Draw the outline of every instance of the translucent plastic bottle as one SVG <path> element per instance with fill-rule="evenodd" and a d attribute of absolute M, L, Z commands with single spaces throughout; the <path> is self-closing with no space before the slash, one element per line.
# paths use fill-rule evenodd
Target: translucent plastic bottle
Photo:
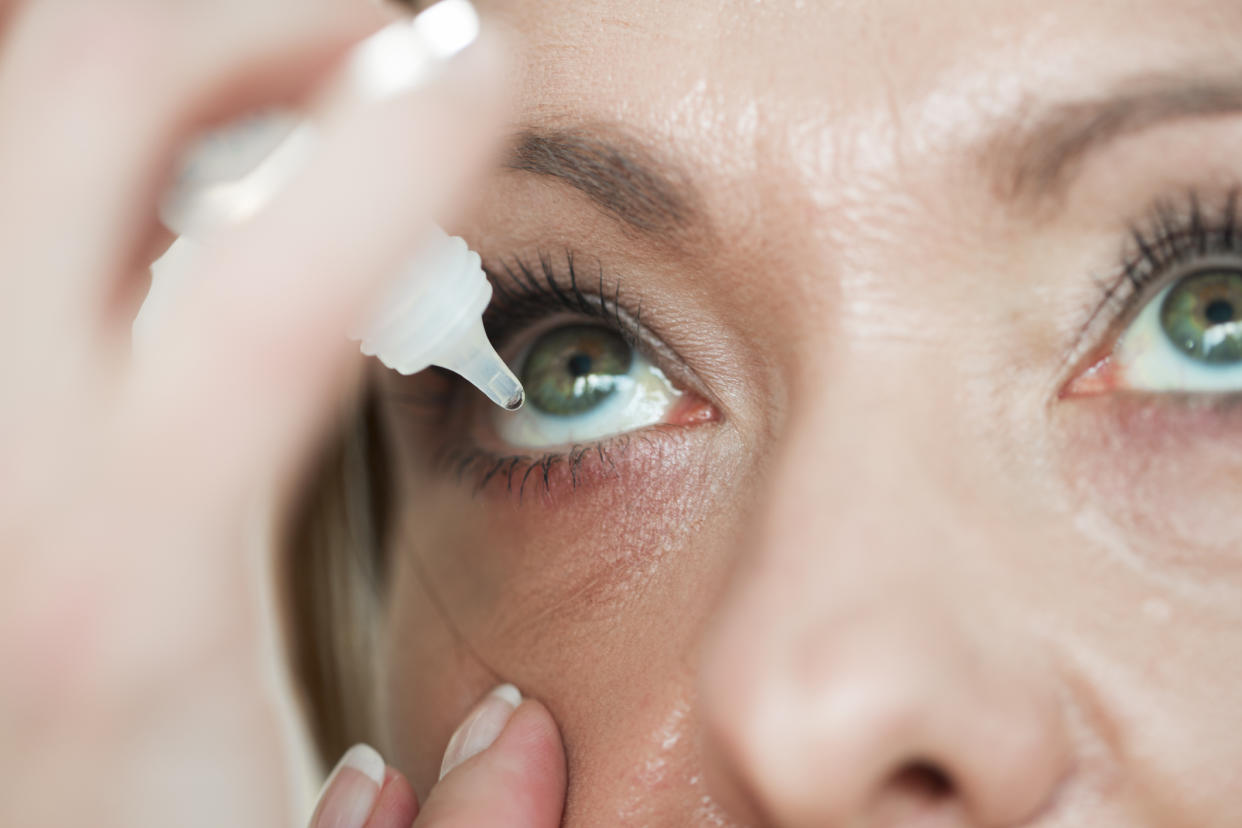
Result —
<path fill-rule="evenodd" d="M 481 318 L 493 291 L 482 269 L 480 258 L 464 241 L 433 226 L 397 279 L 374 319 L 352 334 L 366 355 L 375 357 L 388 367 L 408 376 L 434 365 L 453 371 L 472 383 L 498 405 L 514 411 L 525 402 L 521 384 L 496 353 L 485 334 Z M 190 154 L 185 170 L 161 207 L 161 219 L 179 238 L 153 267 L 153 289 L 135 325 L 135 341 L 141 341 L 148 318 L 175 288 L 177 278 L 197 252 L 199 240 L 214 227 L 244 219 L 258 211 L 306 161 L 316 141 L 314 125 L 289 114 L 262 116 L 211 134 Z M 444 0 L 416 17 L 388 27 L 359 45 L 343 67 L 341 88 L 356 98 L 379 99 L 406 89 L 429 76 L 437 63 L 461 50 L 477 37 L 478 21 L 468 0 Z"/>
<path fill-rule="evenodd" d="M 453 371 L 472 383 L 497 404 L 512 411 L 520 408 L 525 399 L 521 384 L 495 352 L 485 334 L 481 316 L 491 300 L 492 288 L 482 269 L 480 257 L 459 237 L 451 237 L 435 226 L 423 252 L 407 268 L 407 273 L 394 283 L 394 289 L 378 317 L 353 337 L 361 340 L 363 353 L 377 358 L 388 367 L 408 376 L 433 365 Z"/>

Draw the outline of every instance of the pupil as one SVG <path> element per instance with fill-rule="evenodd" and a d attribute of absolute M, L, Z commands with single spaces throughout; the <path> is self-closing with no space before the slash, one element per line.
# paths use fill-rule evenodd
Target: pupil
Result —
<path fill-rule="evenodd" d="M 588 375 L 592 372 L 592 360 L 590 356 L 578 352 L 569 358 L 567 367 L 571 375 L 575 378 L 582 377 Z M 1232 310 L 1230 307 L 1230 318 L 1232 318 Z"/>
<path fill-rule="evenodd" d="M 1233 321 L 1235 316 L 1235 310 L 1233 304 L 1226 300 L 1220 299 L 1216 299 L 1209 303 L 1204 312 L 1205 317 L 1210 323 L 1218 325 L 1227 323 Z"/>

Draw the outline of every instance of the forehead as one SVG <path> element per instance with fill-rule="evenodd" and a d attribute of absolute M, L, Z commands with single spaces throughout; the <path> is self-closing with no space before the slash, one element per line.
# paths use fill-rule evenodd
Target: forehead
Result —
<path fill-rule="evenodd" d="M 518 33 L 516 119 L 525 126 L 615 125 L 683 168 L 702 190 L 715 225 L 725 235 L 753 236 L 759 225 L 795 218 L 817 235 L 858 209 L 870 209 L 890 197 L 942 203 L 945 190 L 975 193 L 963 172 L 1003 121 L 1012 123 L 1046 103 L 1104 95 L 1112 87 L 1163 72 L 1201 72 L 1215 77 L 1242 62 L 1236 39 L 1242 32 L 1242 4 L 1223 0 L 677 0 L 490 0 L 485 10 Z"/>
<path fill-rule="evenodd" d="M 652 254 L 677 277 L 651 280 L 700 292 L 752 328 L 767 326 L 774 342 L 792 330 L 817 329 L 830 309 L 864 308 L 893 295 L 952 303 L 961 291 L 1005 291 L 1010 283 L 1043 284 L 1045 274 L 1015 270 L 1003 239 L 1034 237 L 1027 222 L 1012 223 L 994 184 L 1025 164 L 1019 148 L 1043 147 L 1048 112 L 1113 98 L 1125 89 L 1159 87 L 1168 76 L 1214 79 L 1242 77 L 1242 4 L 1230 0 L 679 0 L 482 0 L 484 12 L 516 31 L 515 119 L 522 128 L 614 128 L 662 161 L 701 196 L 705 243 Z M 502 249 L 516 244 L 585 246 L 591 255 L 639 257 L 647 252 L 563 188 L 545 190 L 520 177 L 504 179 L 479 215 L 474 237 Z M 899 276 L 913 263 L 942 262 L 949 278 L 920 280 L 915 289 Z M 1061 144 L 1094 130 L 1090 121 Z M 1102 246 L 1091 261 L 1109 268 Z M 1071 217 L 1097 219 L 1085 206 Z M 1006 280 L 985 279 L 1003 265 Z M 775 278 L 784 288 L 779 295 L 769 290 Z"/>
<path fill-rule="evenodd" d="M 1012 125 L 1049 104 L 1105 96 L 1111 88 L 1167 72 L 1217 77 L 1242 62 L 1236 39 L 1242 32 L 1242 4 L 1221 0 L 677 0 L 484 0 L 485 11 L 518 33 L 512 40 L 519 53 L 515 120 L 538 127 L 614 126 L 687 172 L 700 189 L 719 235 L 738 240 L 789 235 L 796 221 L 804 236 L 830 246 L 832 227 L 876 225 L 861 213 L 879 208 L 888 217 L 912 212 L 893 201 L 908 200 L 923 212 L 947 202 L 945 192 L 972 199 L 984 190 L 973 163 L 1003 123 Z"/>
<path fill-rule="evenodd" d="M 961 128 L 971 113 L 986 113 L 1035 92 L 1067 92 L 1151 67 L 1237 61 L 1235 44 L 1242 27 L 1242 4 L 1221 0 L 714 0 L 489 0 L 488 9 L 520 33 L 523 118 L 548 121 L 584 117 L 643 126 L 658 140 L 684 140 L 708 134 L 724 144 L 790 128 L 789 122 L 819 121 L 841 129 L 900 120 L 905 127 Z"/>

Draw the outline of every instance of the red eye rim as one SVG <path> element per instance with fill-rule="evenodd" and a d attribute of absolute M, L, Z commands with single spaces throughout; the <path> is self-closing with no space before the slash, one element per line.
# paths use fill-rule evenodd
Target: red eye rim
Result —
<path fill-rule="evenodd" d="M 1094 362 L 1066 385 L 1059 395 L 1062 400 L 1098 396 L 1115 392 L 1123 387 L 1121 372 L 1120 368 L 1112 353 L 1108 353 Z"/>

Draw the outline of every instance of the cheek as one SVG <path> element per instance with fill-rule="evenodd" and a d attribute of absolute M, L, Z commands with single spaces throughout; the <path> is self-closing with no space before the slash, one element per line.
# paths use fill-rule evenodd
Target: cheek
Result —
<path fill-rule="evenodd" d="M 733 475 L 721 467 L 717 453 L 709 463 L 703 435 L 682 430 L 635 436 L 588 454 L 572 475 L 565 462 L 544 471 L 541 467 L 519 464 L 512 476 L 494 475 L 482 489 L 429 471 L 411 496 L 403 516 L 403 540 L 394 554 L 417 567 L 467 640 L 482 642 L 503 635 L 505 645 L 537 643 L 534 631 L 548 619 L 577 624 L 599 623 L 619 607 L 630 607 L 652 594 L 664 579 L 699 566 L 712 567 L 701 542 L 712 535 L 707 524 Z"/>
<path fill-rule="evenodd" d="M 1235 404 L 1222 405 L 1186 400 L 1110 395 L 1062 404 L 1063 452 L 1069 478 L 1083 505 L 1091 505 L 1106 512 L 1127 537 L 1130 545 L 1156 561 L 1187 573 L 1227 579 L 1242 589 L 1242 428 L 1242 409 Z"/>
<path fill-rule="evenodd" d="M 569 750 L 572 779 L 625 779 L 644 772 L 652 751 L 669 740 L 645 736 L 667 729 L 667 717 L 693 685 L 693 657 L 700 631 L 731 567 L 730 542 L 746 510 L 736 501 L 745 489 L 723 429 L 681 429 L 633 439 L 583 463 L 576 486 L 563 466 L 528 487 L 520 501 L 504 482 L 481 487 L 427 470 L 414 481 L 397 532 L 389 619 L 392 727 L 404 744 L 420 785 L 431 776 L 457 719 L 496 682 L 508 681 L 547 704 L 560 725 Z"/>
<path fill-rule="evenodd" d="M 434 593 L 427 590 L 417 569 L 400 560 L 394 566 L 389 587 L 381 660 L 384 667 L 380 723 L 377 731 L 387 742 L 382 749 L 389 762 L 406 774 L 422 801 L 438 777 L 441 759 L 452 733 L 467 712 L 497 681 L 492 671 L 464 644 Z"/>

